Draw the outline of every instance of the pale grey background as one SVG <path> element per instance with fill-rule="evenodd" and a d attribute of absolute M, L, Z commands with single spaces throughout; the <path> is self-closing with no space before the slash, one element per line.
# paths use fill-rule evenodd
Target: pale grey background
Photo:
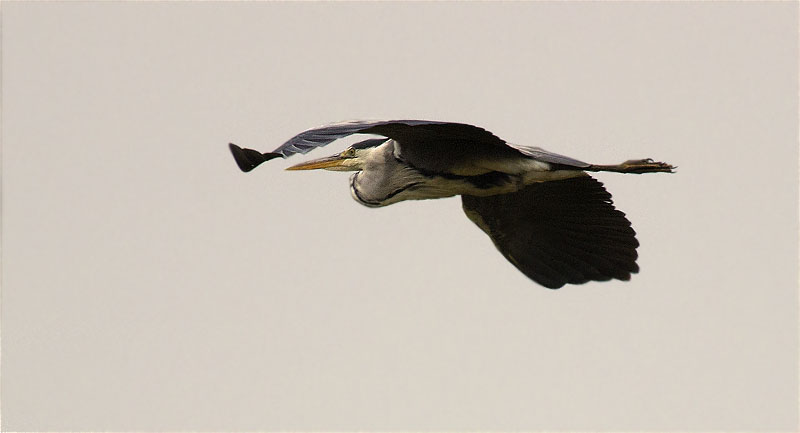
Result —
<path fill-rule="evenodd" d="M 4 430 L 794 430 L 798 429 L 797 164 L 797 3 L 627 3 L 323 4 L 3 3 L 2 418 Z M 462 215 L 459 199 L 403 203 L 374 211 L 352 202 L 344 173 L 283 172 L 294 160 L 273 162 L 245 176 L 236 168 L 226 146 L 229 141 L 269 151 L 304 128 L 348 118 L 426 118 L 478 123 L 506 139 L 602 164 L 649 156 L 680 165 L 678 175 L 599 175 L 639 232 L 641 273 L 630 282 L 597 283 L 551 291 L 531 283 L 496 252 L 487 237 Z M 315 152 L 318 157 L 343 149 L 343 144 Z"/>

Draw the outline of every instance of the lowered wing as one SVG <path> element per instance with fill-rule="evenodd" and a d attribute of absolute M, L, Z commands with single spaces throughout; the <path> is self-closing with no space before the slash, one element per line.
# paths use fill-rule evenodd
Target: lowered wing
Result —
<path fill-rule="evenodd" d="M 482 197 L 462 196 L 463 209 L 469 218 L 488 234 L 500 252 L 524 274 L 543 286 L 555 289 L 567 284 L 580 284 L 590 281 L 604 281 L 612 279 L 629 280 L 632 273 L 638 272 L 635 232 L 623 213 L 614 208 L 610 195 L 600 182 L 588 176 L 532 184 L 514 193 Z"/>

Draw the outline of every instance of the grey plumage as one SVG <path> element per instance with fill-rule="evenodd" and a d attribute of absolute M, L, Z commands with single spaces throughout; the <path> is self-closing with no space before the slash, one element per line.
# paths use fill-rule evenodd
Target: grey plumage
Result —
<path fill-rule="evenodd" d="M 289 167 L 293 170 L 318 169 L 355 172 L 350 179 L 351 194 L 356 201 L 369 207 L 386 206 L 403 200 L 439 198 L 461 195 L 465 213 L 489 236 L 502 254 L 528 277 L 549 288 L 613 279 L 628 280 L 632 273 L 638 272 L 635 233 L 622 212 L 616 210 L 601 183 L 588 176 L 587 171 L 607 171 L 627 173 L 673 172 L 671 165 L 646 159 L 629 161 L 615 165 L 593 165 L 539 148 L 513 145 L 476 126 L 458 123 L 418 120 L 394 120 L 390 121 L 354 121 L 337 123 L 304 131 L 271 152 L 264 153 L 230 144 L 236 162 L 243 171 L 249 171 L 267 160 L 307 152 L 347 136 L 358 133 L 381 135 L 386 138 L 366 140 L 355 144 L 339 154 Z"/>
<path fill-rule="evenodd" d="M 370 133 L 365 130 L 385 125 L 396 124 L 400 124 L 410 126 L 441 124 L 446 122 L 441 122 L 421 120 L 402 120 L 384 121 L 354 120 L 334 123 L 307 130 L 298 134 L 287 141 L 272 152 L 279 154 L 285 158 L 295 154 L 304 154 L 315 148 L 324 146 L 340 138 L 343 138 L 358 133 Z"/>

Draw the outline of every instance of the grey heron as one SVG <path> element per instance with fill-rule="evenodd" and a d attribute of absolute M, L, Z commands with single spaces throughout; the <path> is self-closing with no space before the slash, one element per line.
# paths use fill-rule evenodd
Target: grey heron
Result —
<path fill-rule="evenodd" d="M 624 213 L 615 209 L 611 196 L 599 181 L 589 176 L 586 172 L 606 172 L 629 173 L 673 172 L 673 165 L 648 159 L 631 160 L 615 165 L 590 164 L 536 147 L 511 144 L 483 129 L 469 124 L 421 120 L 360 121 L 335 123 L 307 130 L 293 137 L 273 151 L 265 153 L 229 144 L 235 160 L 241 170 L 247 172 L 266 161 L 305 153 L 352 134 L 371 134 L 381 136 L 356 143 L 335 155 L 294 165 L 286 170 L 310 170 L 355 171 L 350 178 L 350 193 L 357 202 L 370 207 L 382 207 L 405 200 L 442 198 L 461 195 L 463 209 L 469 219 L 487 234 L 504 257 L 529 278 L 546 287 L 556 289 L 568 284 L 582 284 L 589 281 L 628 280 L 639 271 L 636 234 Z"/>

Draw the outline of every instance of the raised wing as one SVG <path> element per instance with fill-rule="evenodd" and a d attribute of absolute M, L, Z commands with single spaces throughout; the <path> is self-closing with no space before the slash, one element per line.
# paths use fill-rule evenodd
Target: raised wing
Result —
<path fill-rule="evenodd" d="M 436 173 L 467 175 L 481 174 L 493 170 L 498 162 L 526 156 L 546 162 L 577 168 L 588 168 L 589 164 L 537 148 L 511 145 L 484 129 L 471 125 L 459 123 L 422 120 L 393 120 L 371 121 L 358 120 L 331 124 L 307 130 L 295 136 L 271 152 L 264 153 L 230 144 L 230 148 L 240 168 L 244 171 L 249 171 L 265 161 L 280 157 L 285 158 L 295 154 L 304 154 L 318 147 L 324 146 L 340 138 L 359 133 L 379 135 L 393 139 L 399 144 L 402 158 L 420 170 Z"/>
<path fill-rule="evenodd" d="M 612 279 L 629 280 L 632 273 L 638 272 L 635 232 L 623 213 L 615 209 L 610 195 L 600 182 L 588 176 L 532 184 L 517 192 L 484 197 L 462 196 L 463 209 L 469 218 L 488 234 L 500 252 L 524 274 L 543 286 L 555 289 L 567 284 L 580 284 L 590 281 L 604 281 Z"/>
<path fill-rule="evenodd" d="M 370 133 L 383 134 L 367 131 L 371 128 L 392 124 L 402 127 L 411 127 L 426 124 L 442 124 L 447 122 L 419 120 L 385 120 L 381 121 L 369 120 L 355 120 L 329 124 L 307 130 L 293 137 L 271 152 L 262 153 L 252 149 L 242 148 L 232 143 L 229 146 L 239 167 L 244 171 L 249 171 L 264 162 L 279 157 L 286 158 L 295 154 L 304 154 L 318 147 L 324 146 L 338 139 L 358 133 Z"/>
<path fill-rule="evenodd" d="M 383 135 L 387 137 L 395 138 L 379 131 L 400 131 L 422 125 L 437 125 L 446 124 L 446 122 L 419 120 L 385 120 L 381 121 L 369 120 L 355 120 L 330 124 L 307 130 L 293 137 L 272 152 L 279 154 L 285 158 L 294 154 L 304 154 L 315 148 L 324 146 L 338 139 L 358 133 L 369 133 Z"/>

